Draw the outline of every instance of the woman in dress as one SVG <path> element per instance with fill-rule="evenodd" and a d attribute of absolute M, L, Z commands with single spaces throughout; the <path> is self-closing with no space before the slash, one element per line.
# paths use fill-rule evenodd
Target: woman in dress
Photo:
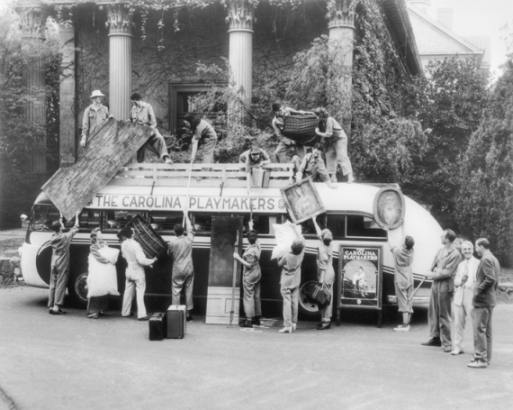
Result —
<path fill-rule="evenodd" d="M 89 271 L 87 280 L 88 288 L 88 298 L 87 317 L 93 319 L 98 319 L 108 307 L 109 299 L 109 294 L 118 295 L 117 286 L 117 278 L 115 265 L 118 252 L 108 247 L 104 240 L 100 228 L 96 228 L 91 231 L 90 238 Z"/>

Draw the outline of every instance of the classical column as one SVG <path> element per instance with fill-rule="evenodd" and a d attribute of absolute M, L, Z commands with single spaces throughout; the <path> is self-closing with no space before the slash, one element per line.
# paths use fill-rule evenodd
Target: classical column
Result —
<path fill-rule="evenodd" d="M 352 114 L 351 109 L 352 85 L 352 72 L 354 40 L 354 20 L 355 8 L 358 0 L 328 0 L 328 25 L 330 44 L 334 52 L 337 57 L 334 61 L 334 69 L 339 73 L 335 77 L 333 87 L 329 87 L 331 91 L 339 94 L 340 102 L 340 112 L 331 114 L 341 122 L 341 124 L 349 137 L 350 134 Z"/>
<path fill-rule="evenodd" d="M 17 9 L 20 19 L 21 36 L 23 41 L 22 49 L 26 54 L 28 58 L 28 63 L 23 72 L 23 78 L 28 98 L 28 103 L 26 109 L 26 120 L 42 127 L 43 133 L 40 149 L 34 149 L 34 157 L 30 158 L 31 166 L 32 171 L 36 173 L 46 173 L 46 119 L 45 88 L 46 84 L 45 71 L 45 66 L 41 56 L 42 45 L 45 39 L 45 30 L 47 15 L 47 9 L 37 6 Z"/>
<path fill-rule="evenodd" d="M 228 13 L 227 20 L 229 24 L 229 61 L 232 72 L 232 79 L 233 85 L 238 92 L 240 90 L 241 99 L 248 107 L 251 103 L 252 93 L 252 56 L 253 52 L 252 43 L 253 32 L 254 10 L 253 2 L 249 0 L 226 0 L 225 3 Z"/>
<path fill-rule="evenodd" d="M 59 113 L 60 118 L 59 139 L 60 167 L 64 167 L 69 166 L 75 163 L 76 155 L 76 120 L 75 113 L 76 109 L 75 98 L 75 36 L 73 23 L 70 19 L 59 25 L 59 35 L 60 49 L 62 54 L 59 96 L 60 96 Z"/>
<path fill-rule="evenodd" d="M 125 120 L 129 119 L 131 106 L 130 97 L 132 90 L 132 29 L 133 25 L 131 12 L 127 5 L 123 4 L 109 4 L 107 6 L 109 33 L 109 104 L 111 113 L 117 120 Z"/>

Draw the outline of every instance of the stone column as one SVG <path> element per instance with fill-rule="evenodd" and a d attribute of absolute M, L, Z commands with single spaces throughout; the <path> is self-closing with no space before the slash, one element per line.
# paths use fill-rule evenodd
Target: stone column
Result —
<path fill-rule="evenodd" d="M 20 26 L 23 43 L 22 49 L 28 55 L 28 62 L 23 72 L 24 83 L 28 97 L 28 103 L 26 109 L 26 120 L 42 127 L 43 131 L 41 146 L 34 150 L 34 156 L 30 158 L 30 166 L 33 172 L 38 173 L 46 173 L 46 99 L 45 88 L 46 84 L 45 69 L 44 63 L 41 57 L 42 45 L 45 39 L 45 31 L 47 15 L 47 10 L 42 7 L 29 7 L 17 9 L 20 19 Z"/>
<path fill-rule="evenodd" d="M 75 76 L 75 33 L 73 24 L 70 19 L 60 24 L 59 29 L 59 34 L 60 48 L 62 55 L 59 95 L 60 96 L 59 113 L 60 118 L 59 139 L 60 167 L 66 167 L 75 163 L 76 155 L 76 123 Z"/>
<path fill-rule="evenodd" d="M 229 61 L 232 72 L 232 84 L 236 91 L 240 91 L 239 96 L 246 106 L 251 105 L 252 91 L 252 58 L 253 50 L 252 46 L 254 11 L 254 6 L 250 0 L 226 0 L 225 3 L 228 13 L 227 20 L 229 24 Z"/>
<path fill-rule="evenodd" d="M 352 73 L 353 59 L 354 37 L 354 20 L 355 8 L 358 0 L 328 0 L 328 25 L 330 44 L 333 48 L 333 52 L 337 57 L 334 61 L 334 68 L 339 73 L 335 78 L 335 84 L 329 87 L 330 92 L 339 93 L 340 103 L 339 112 L 335 112 L 331 113 L 341 124 L 348 136 L 350 135 L 352 114 L 351 110 L 352 94 Z"/>
<path fill-rule="evenodd" d="M 130 112 L 131 106 L 130 97 L 132 90 L 132 31 L 133 25 L 132 18 L 132 14 L 128 6 L 124 4 L 109 4 L 107 6 L 109 33 L 109 105 L 111 114 L 118 120 L 126 120 L 130 118 Z"/>

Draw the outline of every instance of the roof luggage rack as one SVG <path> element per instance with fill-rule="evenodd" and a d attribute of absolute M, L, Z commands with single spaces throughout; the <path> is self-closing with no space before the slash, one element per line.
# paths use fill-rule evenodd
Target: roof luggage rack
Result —
<path fill-rule="evenodd" d="M 244 164 L 192 164 L 192 172 L 190 164 L 179 164 L 145 163 L 135 163 L 125 165 L 107 185 L 128 186 L 169 186 L 177 187 L 188 186 L 190 173 L 191 177 L 190 187 L 218 187 L 222 182 L 225 188 L 246 187 L 247 174 L 244 170 Z M 266 165 L 264 169 L 269 170 L 269 188 L 283 188 L 293 183 L 293 163 L 272 163 Z"/>

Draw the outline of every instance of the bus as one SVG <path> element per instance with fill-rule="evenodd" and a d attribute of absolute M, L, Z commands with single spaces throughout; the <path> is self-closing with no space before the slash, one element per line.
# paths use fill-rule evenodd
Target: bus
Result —
<path fill-rule="evenodd" d="M 212 217 L 218 215 L 240 216 L 247 230 L 250 215 L 259 234 L 262 251 L 260 262 L 262 270 L 261 291 L 263 316 L 275 317 L 280 315 L 282 302 L 279 283 L 281 270 L 271 255 L 276 244 L 275 225 L 285 223 L 289 216 L 280 191 L 294 183 L 292 166 L 288 164 L 272 164 L 268 187 L 246 190 L 246 175 L 237 164 L 190 165 L 186 164 L 149 164 L 128 164 L 104 187 L 96 194 L 79 215 L 79 231 L 72 240 L 68 289 L 69 297 L 75 305 L 85 307 L 87 303 L 87 286 L 88 258 L 91 230 L 98 227 L 103 231 L 105 240 L 109 246 L 121 248 L 116 235 L 136 214 L 142 216 L 168 242 L 174 234 L 173 226 L 183 221 L 183 208 L 187 207 L 195 232 L 193 259 L 195 272 L 194 291 L 195 314 L 204 315 L 207 308 L 208 276 Z M 314 183 L 326 212 L 316 217 L 320 226 L 329 228 L 333 233 L 334 267 L 338 277 L 342 268 L 340 250 L 370 248 L 380 250 L 379 273 L 382 279 L 379 289 L 368 288 L 366 293 L 379 292 L 384 306 L 396 304 L 394 284 L 394 262 L 389 242 L 400 245 L 404 234 L 415 238 L 415 255 L 413 267 L 415 286 L 419 286 L 439 247 L 442 229 L 426 209 L 404 195 L 405 208 L 402 226 L 390 231 L 382 229 L 375 220 L 374 201 L 383 184 L 337 183 L 338 189 L 332 189 L 323 183 Z M 34 202 L 21 255 L 22 275 L 27 286 L 48 287 L 50 275 L 52 222 L 59 218 L 59 212 L 43 191 Z M 316 262 L 318 241 L 312 221 L 308 220 L 301 224 L 306 243 L 300 292 L 300 317 L 305 318 L 317 316 L 317 305 L 309 301 L 305 294 L 308 285 L 316 281 Z M 161 310 L 170 304 L 172 260 L 164 255 L 151 267 L 146 268 L 146 299 Z M 425 281 L 413 300 L 415 305 L 428 305 L 430 282 Z M 120 256 L 116 265 L 118 274 L 118 289 L 123 292 L 126 261 Z M 74 220 L 64 221 L 67 228 L 74 224 Z M 352 286 L 350 280 L 345 280 L 348 287 Z M 244 237 L 243 247 L 249 244 Z M 367 290 L 362 286 L 363 298 Z"/>

